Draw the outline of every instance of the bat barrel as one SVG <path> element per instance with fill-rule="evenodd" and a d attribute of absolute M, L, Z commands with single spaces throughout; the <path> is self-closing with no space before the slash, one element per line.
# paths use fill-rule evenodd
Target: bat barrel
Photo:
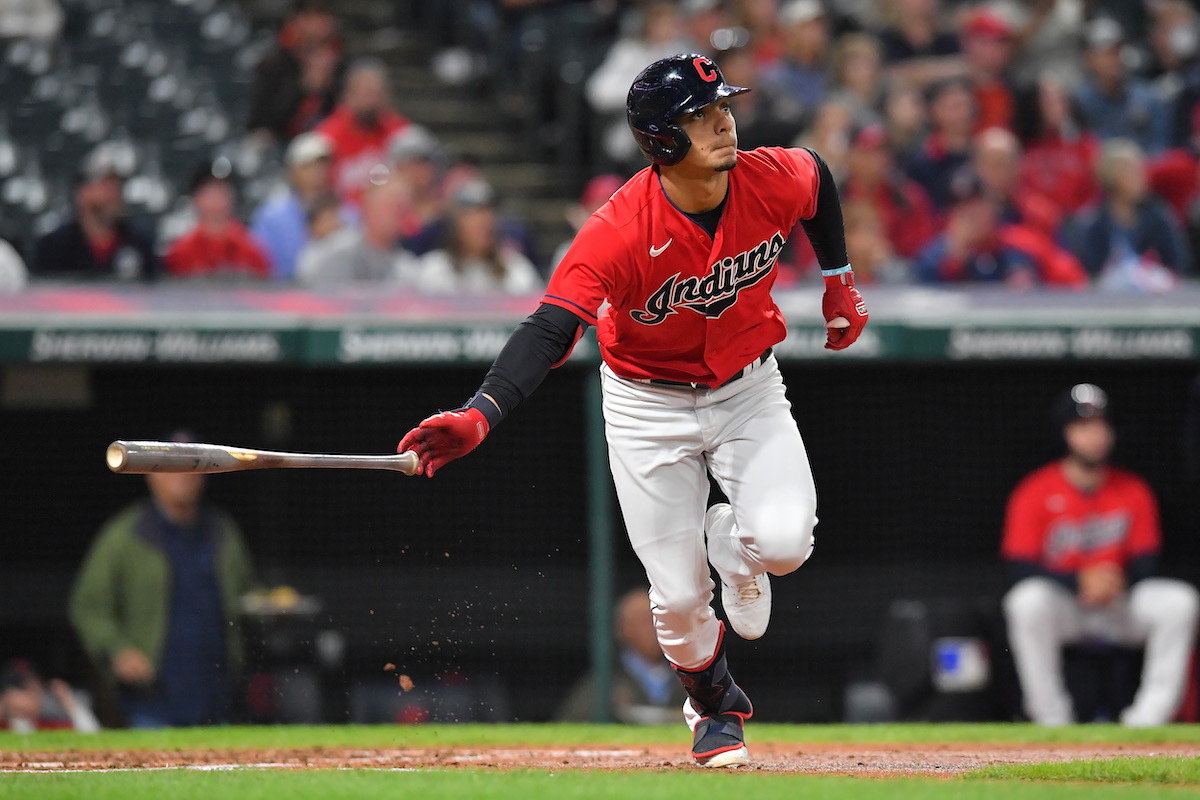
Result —
<path fill-rule="evenodd" d="M 203 474 L 275 468 L 318 468 L 369 469 L 399 471 L 411 476 L 420 468 L 418 456 L 412 451 L 396 455 L 352 455 L 297 453 L 259 450 L 210 444 L 117 440 L 106 449 L 106 463 L 111 471 L 121 474 L 174 473 L 194 473 Z"/>

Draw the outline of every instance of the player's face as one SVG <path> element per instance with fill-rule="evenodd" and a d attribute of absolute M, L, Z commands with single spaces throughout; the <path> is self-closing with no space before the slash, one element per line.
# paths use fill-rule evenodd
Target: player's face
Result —
<path fill-rule="evenodd" d="M 691 147 L 683 163 L 697 168 L 719 172 L 733 169 L 737 159 L 737 140 L 736 127 L 729 100 L 721 99 L 694 112 L 683 116 L 677 121 L 692 142 Z"/>
<path fill-rule="evenodd" d="M 1089 466 L 1099 466 L 1107 461 L 1115 441 L 1114 431 L 1108 421 L 1102 417 L 1095 417 L 1072 421 L 1066 425 L 1064 432 L 1068 450 L 1072 456 Z"/>

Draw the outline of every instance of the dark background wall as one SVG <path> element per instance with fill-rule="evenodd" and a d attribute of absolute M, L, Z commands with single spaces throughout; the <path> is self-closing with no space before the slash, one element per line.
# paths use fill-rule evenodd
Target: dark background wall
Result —
<path fill-rule="evenodd" d="M 994 604 L 1005 584 L 995 557 L 1006 494 L 1022 475 L 1060 452 L 1047 412 L 1054 397 L 1072 383 L 1088 379 L 1109 390 L 1119 429 L 1116 461 L 1143 474 L 1161 497 L 1166 542 L 1165 572 L 1194 580 L 1200 578 L 1196 475 L 1189 470 L 1188 394 L 1197 366 L 1141 362 L 1121 364 L 877 364 L 786 366 L 785 376 L 817 480 L 821 520 L 815 557 L 795 575 L 776 581 L 773 627 L 763 641 L 730 643 L 737 674 L 766 719 L 836 719 L 846 678 L 866 674 L 889 601 L 909 596 Z M 517 718 L 544 719 L 587 663 L 587 520 L 583 446 L 590 368 L 570 367 L 559 371 L 469 459 L 450 465 L 431 481 L 392 474 L 284 471 L 212 476 L 208 496 L 239 519 L 263 577 L 322 597 L 321 627 L 339 630 L 347 639 L 347 682 L 376 680 L 385 661 L 416 675 L 443 676 L 450 670 L 503 684 Z M 145 493 L 141 478 L 110 475 L 102 463 L 103 448 L 115 438 L 159 438 L 174 426 L 189 425 L 205 440 L 250 446 L 353 452 L 389 452 L 406 429 L 432 410 L 456 406 L 474 392 L 479 368 L 379 369 L 98 368 L 88 374 L 89 401 L 73 408 L 4 408 L 0 414 L 0 471 L 5 489 L 0 558 L 0 656 L 35 655 L 51 673 L 78 674 L 82 662 L 65 622 L 65 593 L 101 521 Z M 618 590 L 638 583 L 641 571 L 627 544 L 617 537 Z"/>

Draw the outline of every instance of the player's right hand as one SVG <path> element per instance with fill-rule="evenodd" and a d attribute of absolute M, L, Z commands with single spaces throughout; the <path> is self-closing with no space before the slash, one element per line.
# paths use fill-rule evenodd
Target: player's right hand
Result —
<path fill-rule="evenodd" d="M 826 287 L 822 302 L 823 315 L 827 322 L 827 334 L 826 349 L 837 350 L 844 349 L 858 339 L 868 319 L 868 314 L 865 302 L 854 284 L 852 270 L 838 275 L 826 276 L 824 282 Z M 835 322 L 839 318 L 847 323 Z"/>
<path fill-rule="evenodd" d="M 437 413 L 426 419 L 404 436 L 397 448 L 397 452 L 413 451 L 419 456 L 419 473 L 430 477 L 445 464 L 452 460 L 462 457 L 478 446 L 488 434 L 488 422 L 481 412 L 473 408 Z"/>

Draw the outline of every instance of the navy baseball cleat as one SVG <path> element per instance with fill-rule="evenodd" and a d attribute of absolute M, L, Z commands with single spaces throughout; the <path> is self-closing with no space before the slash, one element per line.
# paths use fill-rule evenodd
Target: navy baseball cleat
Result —
<path fill-rule="evenodd" d="M 714 768 L 735 767 L 749 764 L 748 751 L 744 742 L 744 720 L 742 716 L 733 713 L 713 716 L 702 716 L 695 727 L 692 755 L 698 766 Z"/>
<path fill-rule="evenodd" d="M 743 723 L 753 715 L 753 707 L 748 697 L 734 681 L 728 670 L 724 645 L 724 624 L 721 623 L 716 653 L 707 665 L 695 670 L 686 670 L 676 666 L 676 674 L 689 696 L 684 705 L 684 716 L 694 735 L 692 755 L 697 765 L 705 767 L 735 767 L 749 764 L 749 758 L 744 739 Z"/>

